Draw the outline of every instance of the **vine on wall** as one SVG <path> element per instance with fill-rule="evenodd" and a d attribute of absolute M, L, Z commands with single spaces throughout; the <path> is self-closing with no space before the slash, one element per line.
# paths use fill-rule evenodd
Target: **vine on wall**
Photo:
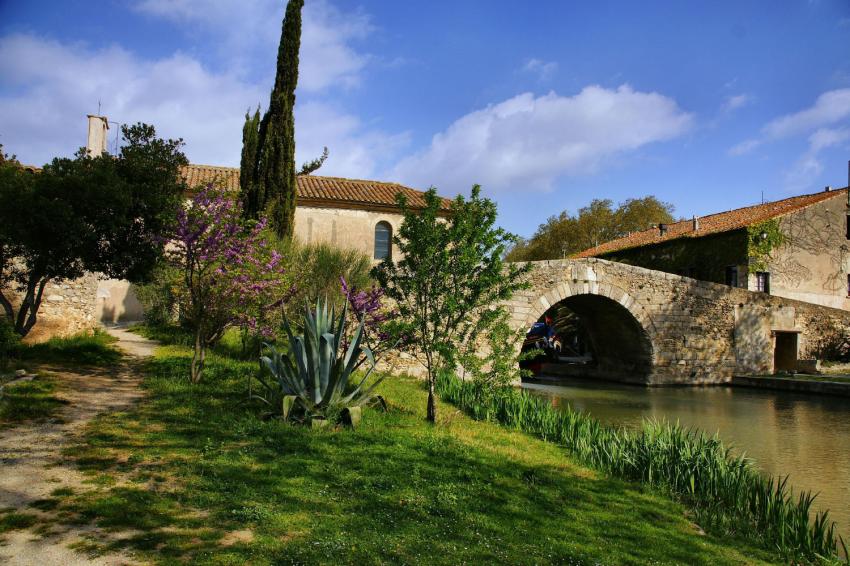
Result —
<path fill-rule="evenodd" d="M 772 250 L 784 244 L 787 239 L 781 230 L 779 219 L 775 218 L 756 224 L 747 227 L 748 241 L 749 273 L 754 273 L 760 271 L 766 271 L 768 268 L 768 260 L 770 259 Z"/>

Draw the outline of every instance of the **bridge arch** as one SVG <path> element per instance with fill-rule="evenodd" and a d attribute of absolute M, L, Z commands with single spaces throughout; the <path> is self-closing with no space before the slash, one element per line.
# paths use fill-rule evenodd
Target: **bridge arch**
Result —
<path fill-rule="evenodd" d="M 658 331 L 649 313 L 623 288 L 615 284 L 592 281 L 575 281 L 571 283 L 562 283 L 550 288 L 531 301 L 531 308 L 525 321 L 525 329 L 562 305 L 578 316 L 587 335 L 594 355 L 594 364 L 580 371 L 583 375 L 608 379 L 648 383 L 656 363 L 656 352 L 658 341 Z"/>

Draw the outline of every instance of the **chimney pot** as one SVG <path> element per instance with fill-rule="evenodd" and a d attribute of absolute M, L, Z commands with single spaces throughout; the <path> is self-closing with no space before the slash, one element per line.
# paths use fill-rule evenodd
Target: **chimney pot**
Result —
<path fill-rule="evenodd" d="M 92 157 L 97 157 L 107 150 L 107 132 L 109 128 L 106 116 L 88 115 L 88 134 L 86 148 L 88 155 Z"/>
<path fill-rule="evenodd" d="M 830 192 L 832 189 L 833 188 L 829 185 L 827 185 L 824 190 L 826 192 Z"/>
<path fill-rule="evenodd" d="M 700 227 L 700 219 L 696 216 L 694 214 L 692 222 L 693 224 L 693 229 L 694 231 L 698 231 Z"/>
<path fill-rule="evenodd" d="M 666 235 L 668 228 L 667 224 L 662 223 L 658 225 L 659 233 L 662 237 Z"/>

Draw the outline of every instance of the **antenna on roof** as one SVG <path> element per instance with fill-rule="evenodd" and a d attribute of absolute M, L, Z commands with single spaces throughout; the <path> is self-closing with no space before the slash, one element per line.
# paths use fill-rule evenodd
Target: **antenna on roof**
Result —
<path fill-rule="evenodd" d="M 764 192 L 762 188 L 761 193 L 761 204 L 764 204 Z"/>
<path fill-rule="evenodd" d="M 102 115 L 101 114 L 101 101 L 99 98 L 98 103 L 98 116 Z"/>

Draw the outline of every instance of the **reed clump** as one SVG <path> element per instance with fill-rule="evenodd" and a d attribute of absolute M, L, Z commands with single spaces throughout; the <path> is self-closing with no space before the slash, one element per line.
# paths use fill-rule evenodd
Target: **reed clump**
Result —
<path fill-rule="evenodd" d="M 670 493 L 681 500 L 693 510 L 698 524 L 708 530 L 755 539 L 791 561 L 831 562 L 839 560 L 839 545 L 847 556 L 846 548 L 827 512 L 812 513 L 811 505 L 816 497 L 807 491 L 795 495 L 787 484 L 787 479 L 764 476 L 744 456 L 736 456 L 715 436 L 667 422 L 646 420 L 638 431 L 605 425 L 589 415 L 569 408 L 554 408 L 548 400 L 514 388 L 504 388 L 496 394 L 483 392 L 473 383 L 445 373 L 437 381 L 437 390 L 442 399 L 456 405 L 476 419 L 494 421 L 562 445 L 582 463 L 616 477 L 642 482 Z"/>

